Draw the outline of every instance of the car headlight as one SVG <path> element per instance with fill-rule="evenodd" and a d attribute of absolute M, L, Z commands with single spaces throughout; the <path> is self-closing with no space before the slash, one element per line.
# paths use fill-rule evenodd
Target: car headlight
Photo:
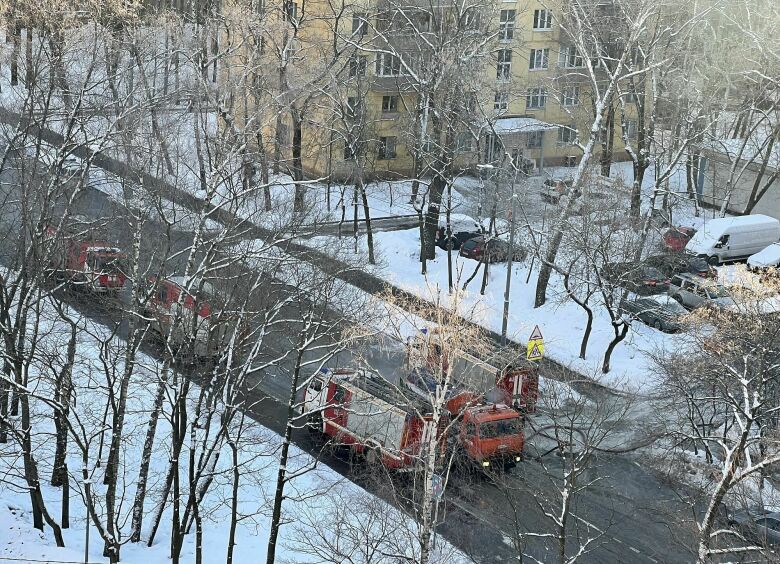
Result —
<path fill-rule="evenodd" d="M 483 467 L 488 467 L 490 466 L 490 462 L 488 460 L 485 460 L 481 462 Z"/>
<path fill-rule="evenodd" d="M 515 462 L 520 462 L 522 458 L 520 457 L 522 456 L 515 456 Z"/>

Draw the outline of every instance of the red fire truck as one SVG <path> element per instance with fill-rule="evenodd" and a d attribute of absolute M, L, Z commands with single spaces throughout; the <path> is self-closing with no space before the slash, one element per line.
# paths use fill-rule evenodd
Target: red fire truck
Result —
<path fill-rule="evenodd" d="M 88 223 L 76 220 L 59 234 L 53 226 L 46 226 L 44 232 L 45 237 L 53 246 L 51 250 L 48 268 L 57 278 L 75 286 L 102 293 L 119 291 L 124 285 L 126 280 L 124 263 L 126 256 L 117 246 L 109 243 Z"/>
<path fill-rule="evenodd" d="M 379 376 L 362 370 L 340 369 L 322 369 L 306 387 L 302 412 L 308 415 L 307 419 L 310 430 L 324 434 L 337 444 L 350 446 L 355 452 L 364 454 L 370 463 L 380 463 L 389 468 L 401 470 L 411 470 L 420 464 L 425 445 L 430 443 L 431 433 L 437 432 L 436 443 L 444 455 L 446 447 L 442 431 L 449 421 L 446 414 L 442 420 L 438 430 L 434 429 L 429 406 L 402 395 Z"/>
<path fill-rule="evenodd" d="M 228 331 L 226 315 L 217 323 L 220 312 L 214 310 L 211 300 L 215 300 L 216 294 L 211 285 L 206 282 L 199 286 L 205 297 L 198 296 L 192 291 L 187 290 L 187 280 L 183 277 L 174 277 L 163 278 L 150 277 L 148 282 L 154 290 L 146 305 L 146 315 L 154 320 L 150 327 L 159 338 L 169 338 L 173 349 L 178 350 L 190 340 L 193 345 L 192 355 L 196 357 L 213 357 L 218 355 Z"/>
<path fill-rule="evenodd" d="M 463 351 L 452 349 L 442 355 L 441 343 L 447 343 L 446 335 L 441 335 L 438 330 L 424 330 L 408 340 L 407 352 L 409 368 L 424 367 L 434 374 L 441 371 L 448 371 L 450 359 L 454 361 L 452 372 L 453 384 L 471 392 L 510 406 L 524 414 L 531 414 L 535 412 L 538 398 L 539 380 L 538 369 L 535 364 L 525 361 L 521 354 L 514 354 L 510 351 L 502 351 L 493 356 L 490 362 L 483 361 Z"/>

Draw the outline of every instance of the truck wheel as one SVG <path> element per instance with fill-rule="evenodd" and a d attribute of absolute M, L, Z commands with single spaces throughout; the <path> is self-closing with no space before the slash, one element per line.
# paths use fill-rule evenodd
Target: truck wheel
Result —
<path fill-rule="evenodd" d="M 716 266 L 720 265 L 720 260 L 718 256 L 715 255 L 707 257 L 707 263 L 712 266 Z"/>

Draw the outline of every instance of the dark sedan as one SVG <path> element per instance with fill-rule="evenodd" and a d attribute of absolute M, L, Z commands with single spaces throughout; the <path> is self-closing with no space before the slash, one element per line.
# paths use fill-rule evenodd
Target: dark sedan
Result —
<path fill-rule="evenodd" d="M 460 246 L 460 255 L 466 258 L 477 260 L 484 260 L 489 263 L 502 262 L 507 261 L 510 255 L 510 248 L 508 243 L 500 239 L 492 238 L 487 240 L 483 235 L 469 239 Z M 525 257 L 525 252 L 520 249 L 516 248 L 513 257 L 513 261 L 522 261 Z"/>
<path fill-rule="evenodd" d="M 676 301 L 667 295 L 657 295 L 628 299 L 621 302 L 620 309 L 631 318 L 639 320 L 656 329 L 666 332 L 675 332 L 681 329 L 681 318 L 688 313 L 686 309 Z"/>
<path fill-rule="evenodd" d="M 458 251 L 464 242 L 475 237 L 479 237 L 481 233 L 474 231 L 458 231 L 451 233 L 449 237 L 446 234 L 446 227 L 438 227 L 436 234 L 436 245 L 443 250 L 447 250 L 448 245 L 451 241 L 452 249 Z"/>
<path fill-rule="evenodd" d="M 604 278 L 618 285 L 626 288 L 639 294 L 645 295 L 663 293 L 667 292 L 669 287 L 669 278 L 661 271 L 657 268 L 640 263 L 623 262 L 625 263 L 608 263 L 602 268 L 601 273 Z"/>
<path fill-rule="evenodd" d="M 734 514 L 729 520 L 729 524 L 737 528 L 747 537 L 756 540 L 762 545 L 767 546 L 780 546 L 780 512 L 771 512 L 760 510 L 754 510 L 750 511 L 744 511 Z"/>
<path fill-rule="evenodd" d="M 680 274 L 687 273 L 706 278 L 715 278 L 717 273 L 713 267 L 707 263 L 705 259 L 697 257 L 669 253 L 650 256 L 644 259 L 643 263 L 649 266 L 656 268 L 665 274 L 666 277 L 670 278 L 675 275 Z"/>

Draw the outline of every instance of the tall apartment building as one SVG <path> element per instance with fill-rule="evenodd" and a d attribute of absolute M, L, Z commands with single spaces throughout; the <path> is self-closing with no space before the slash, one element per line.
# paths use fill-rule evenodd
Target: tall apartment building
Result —
<path fill-rule="evenodd" d="M 592 121 L 593 106 L 590 83 L 583 69 L 583 60 L 562 30 L 550 3 L 536 0 L 492 1 L 465 11 L 446 1 L 405 0 L 402 7 L 390 0 L 368 0 L 362 4 L 338 4 L 321 0 L 283 0 L 275 29 L 275 47 L 266 47 L 283 70 L 286 86 L 274 96 L 282 103 L 298 104 L 293 112 L 281 110 L 281 116 L 266 132 L 266 139 L 277 139 L 283 156 L 289 161 L 296 143 L 300 148 L 299 160 L 306 175 L 338 178 L 383 176 L 406 177 L 424 173 L 429 163 L 420 163 L 431 145 L 449 145 L 452 164 L 459 169 L 472 168 L 480 163 L 497 162 L 506 154 L 528 172 L 539 173 L 547 166 L 576 164 L 582 154 L 575 144 L 579 129 L 586 134 Z M 457 92 L 448 90 L 445 80 L 424 117 L 420 108 L 424 78 L 437 75 L 431 64 L 449 66 L 443 56 L 466 58 L 471 44 L 483 54 L 473 58 L 480 68 L 464 66 L 471 75 L 457 77 Z M 437 105 L 450 96 L 459 96 L 459 115 L 447 124 L 453 131 L 432 131 L 432 113 L 441 110 Z M 474 32 L 474 40 L 457 43 L 465 52 L 436 52 L 441 42 L 431 48 L 433 34 Z M 636 135 L 636 121 L 625 121 L 628 136 Z M 618 122 L 613 131 L 616 148 L 623 133 Z"/>

